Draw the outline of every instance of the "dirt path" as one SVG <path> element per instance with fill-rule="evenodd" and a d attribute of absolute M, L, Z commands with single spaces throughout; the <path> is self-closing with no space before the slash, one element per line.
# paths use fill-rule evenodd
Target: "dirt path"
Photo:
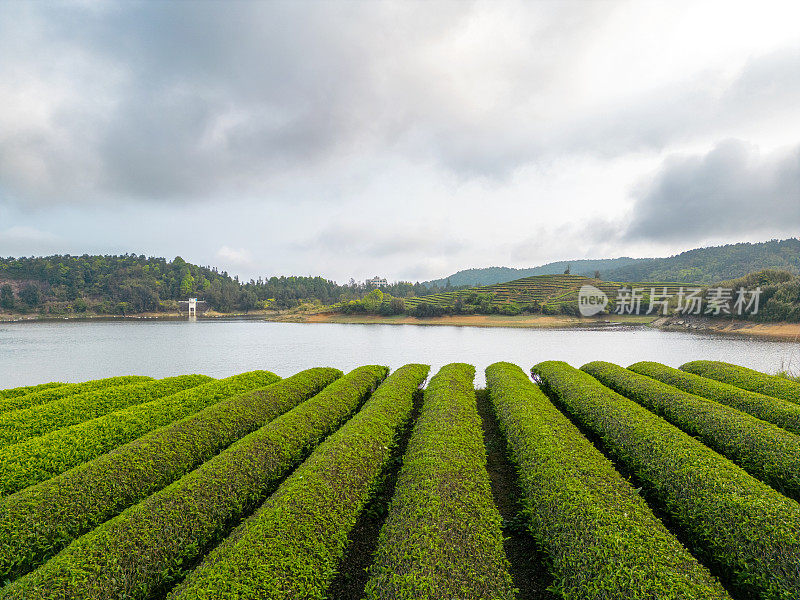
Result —
<path fill-rule="evenodd" d="M 546 569 L 545 558 L 537 548 L 534 539 L 528 532 L 519 502 L 521 495 L 515 470 L 507 458 L 504 439 L 492 412 L 487 390 L 477 390 L 478 410 L 482 423 L 487 454 L 487 467 L 489 474 L 495 503 L 503 519 L 504 547 L 505 553 L 511 564 L 511 573 L 514 585 L 518 589 L 517 600 L 554 600 L 558 597 L 546 589 L 553 584 L 553 579 Z"/>

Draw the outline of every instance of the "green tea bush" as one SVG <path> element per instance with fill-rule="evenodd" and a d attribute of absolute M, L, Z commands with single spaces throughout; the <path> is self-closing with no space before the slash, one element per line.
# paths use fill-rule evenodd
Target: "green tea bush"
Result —
<path fill-rule="evenodd" d="M 582 426 L 600 438 L 606 451 L 633 473 L 644 486 L 648 494 L 682 531 L 693 553 L 718 571 L 744 597 L 788 600 L 795 597 L 800 586 L 800 505 L 757 480 L 730 461 L 643 407 L 604 386 L 590 375 L 559 361 L 547 361 L 534 366 L 533 373 L 540 379 L 544 390 Z"/>
<path fill-rule="evenodd" d="M 67 426 L 87 421 L 130 406 L 147 402 L 211 381 L 210 377 L 199 375 L 186 375 L 154 381 L 150 381 L 86 392 L 51 402 L 0 414 L 0 448 L 11 445 L 32 437 L 37 437 Z"/>
<path fill-rule="evenodd" d="M 366 589 L 367 600 L 414 599 L 512 599 L 513 591 L 508 562 L 504 553 L 500 515 L 494 503 L 486 466 L 486 458 L 480 419 L 477 413 L 475 391 L 473 386 L 474 366 L 455 363 L 443 367 L 427 386 L 420 415 L 412 433 L 398 478 L 386 521 L 382 529 Z"/>
<path fill-rule="evenodd" d="M 6 497 L 0 503 L 0 573 L 14 575 L 26 572 L 72 540 L 184 475 L 234 442 L 315 394 L 340 376 L 341 371 L 322 368 L 306 371 L 273 385 L 224 400 L 169 426 L 159 429 L 56 477 Z"/>
<path fill-rule="evenodd" d="M 60 597 L 73 599 L 145 599 L 169 585 L 188 566 L 228 531 L 232 524 L 248 514 L 272 491 L 280 477 L 322 439 L 348 418 L 386 375 L 386 367 L 361 367 L 332 383 L 311 398 L 236 442 L 232 446 L 171 485 L 152 495 L 77 540 L 40 568 L 15 582 L 5 590 L 5 597 L 31 599 Z M 283 406 L 294 404 L 289 398 L 305 397 L 338 373 L 331 370 L 316 370 L 303 373 L 266 389 L 271 393 L 260 400 L 273 405 L 283 396 Z"/>
<path fill-rule="evenodd" d="M 788 496 L 800 501 L 800 437 L 776 426 L 725 405 L 681 391 L 669 385 L 610 363 L 598 361 L 583 366 L 581 370 L 588 373 L 613 390 L 645 407 L 739 465 L 752 475 Z"/>
<path fill-rule="evenodd" d="M 0 449 L 0 495 L 10 494 L 53 477 L 100 456 L 149 432 L 183 418 L 220 401 L 274 383 L 278 377 L 268 371 L 255 371 L 207 383 L 149 402 L 133 406 L 86 422 L 56 430 L 46 435 L 25 440 L 17 444 Z"/>
<path fill-rule="evenodd" d="M 414 393 L 426 378 L 429 367 L 422 365 L 406 365 L 395 372 L 383 383 L 355 416 L 321 445 L 266 501 L 260 509 L 204 560 L 172 594 L 170 599 L 193 600 L 231 597 L 268 599 L 293 597 L 323 599 L 327 588 L 344 553 L 349 533 L 372 494 L 389 459 L 399 431 L 411 416 Z"/>
<path fill-rule="evenodd" d="M 51 382 L 47 383 L 29 386 L 25 386 L 13 388 L 9 388 L 0 390 L 0 400 L 13 398 L 46 390 L 65 385 L 68 385 L 61 382 Z"/>
<path fill-rule="evenodd" d="M 488 392 L 501 430 L 505 436 L 510 457 L 516 466 L 523 495 L 522 502 L 531 533 L 550 559 L 555 588 L 567 599 L 600 599 L 729 598 L 727 592 L 660 522 L 634 488 L 617 472 L 613 466 L 548 399 L 517 365 L 496 362 L 486 369 Z"/>
<path fill-rule="evenodd" d="M 681 370 L 736 386 L 736 387 L 800 404 L 800 383 L 784 377 L 769 375 L 758 371 L 732 364 L 718 361 L 693 361 L 680 366 Z"/>
<path fill-rule="evenodd" d="M 0 413 L 22 409 L 58 400 L 77 394 L 125 385 L 153 381 L 153 378 L 144 376 L 122 376 L 95 380 L 82 383 L 72 384 L 65 384 L 22 395 L 9 396 L 4 398 L 0 396 Z"/>
<path fill-rule="evenodd" d="M 687 392 L 727 405 L 796 434 L 800 434 L 800 405 L 788 401 L 747 390 L 712 379 L 675 369 L 659 363 L 643 361 L 629 366 L 629 370 L 658 380 Z"/>

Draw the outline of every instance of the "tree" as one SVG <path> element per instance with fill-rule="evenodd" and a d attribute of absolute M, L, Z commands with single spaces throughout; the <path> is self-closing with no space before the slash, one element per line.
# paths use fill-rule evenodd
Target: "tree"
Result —
<path fill-rule="evenodd" d="M 597 279 L 601 279 L 600 271 L 599 270 L 595 270 L 594 273 L 594 278 Z"/>
<path fill-rule="evenodd" d="M 8 310 L 13 310 L 15 304 L 14 297 L 14 293 L 12 288 L 10 284 L 4 284 L 0 289 L 0 308 Z"/>
<path fill-rule="evenodd" d="M 41 300 L 41 293 L 39 287 L 32 283 L 28 283 L 22 287 L 19 293 L 19 297 L 27 306 L 32 308 L 37 306 Z"/>
<path fill-rule="evenodd" d="M 384 297 L 383 292 L 379 289 L 374 289 L 366 295 L 363 299 L 363 303 L 365 308 L 367 312 L 373 313 L 377 312 L 381 305 Z"/>
<path fill-rule="evenodd" d="M 186 297 L 190 296 L 194 288 L 194 279 L 191 274 L 192 273 L 187 273 L 183 278 L 180 285 L 180 293 L 182 297 Z"/>
<path fill-rule="evenodd" d="M 238 303 L 238 307 L 246 313 L 255 308 L 258 300 L 256 295 L 252 290 L 245 289 L 241 294 Z"/>
<path fill-rule="evenodd" d="M 568 263 L 567 266 L 564 272 L 565 275 L 570 275 L 570 266 Z"/>

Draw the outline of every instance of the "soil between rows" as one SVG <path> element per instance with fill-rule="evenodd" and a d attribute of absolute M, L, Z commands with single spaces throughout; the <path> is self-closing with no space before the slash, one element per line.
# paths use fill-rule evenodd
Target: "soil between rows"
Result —
<path fill-rule="evenodd" d="M 493 413 L 487 389 L 478 389 L 477 394 L 478 413 L 482 421 L 485 447 L 487 451 L 487 464 L 494 500 L 503 520 L 504 549 L 511 566 L 510 571 L 514 585 L 519 591 L 516 596 L 517 600 L 554 600 L 558 597 L 547 589 L 554 582 L 546 567 L 546 558 L 538 548 L 525 523 L 520 504 L 521 493 L 515 468 L 508 459 L 504 438 Z"/>

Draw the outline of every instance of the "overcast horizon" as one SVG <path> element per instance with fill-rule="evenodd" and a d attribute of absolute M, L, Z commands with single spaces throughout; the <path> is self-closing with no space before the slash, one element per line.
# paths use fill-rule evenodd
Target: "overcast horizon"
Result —
<path fill-rule="evenodd" d="M 648 2 L 644 1 L 426 2 L 82 2 L 4 2 L 0 11 L 0 256 L 129 252 L 212 265 L 247 279 L 275 275 L 319 275 L 342 282 L 379 275 L 392 280 L 434 280 L 464 269 L 494 266 L 531 267 L 562 259 L 669 256 L 699 246 L 797 237 L 800 227 L 800 5 L 792 2 Z"/>

